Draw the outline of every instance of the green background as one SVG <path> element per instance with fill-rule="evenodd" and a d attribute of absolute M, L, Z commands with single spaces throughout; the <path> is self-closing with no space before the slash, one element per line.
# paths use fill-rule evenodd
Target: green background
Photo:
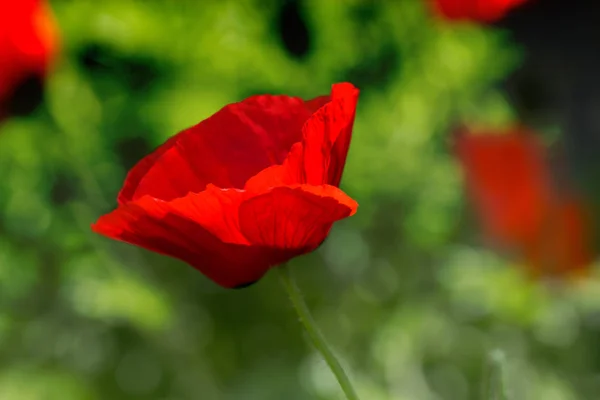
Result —
<path fill-rule="evenodd" d="M 503 358 L 506 386 L 515 400 L 600 399 L 600 282 L 593 277 L 575 288 L 527 283 L 516 261 L 487 250 L 464 194 L 461 172 L 449 149 L 449 132 L 460 123 L 497 127 L 513 122 L 514 112 L 498 84 L 520 64 L 522 55 L 508 33 L 488 27 L 436 22 L 420 1 L 307 0 L 301 13 L 309 32 L 309 52 L 302 57 L 291 55 L 282 42 L 278 18 L 280 6 L 276 1 L 58 0 L 51 2 L 63 36 L 62 52 L 47 82 L 45 101 L 32 115 L 6 120 L 0 127 L 0 400 L 85 400 L 98 399 L 217 400 L 340 399 L 341 393 L 324 363 L 310 347 L 274 273 L 245 290 L 223 290 L 183 263 L 95 235 L 88 226 L 100 215 L 113 209 L 127 169 L 171 135 L 211 115 L 224 105 L 258 93 L 281 93 L 309 98 L 328 93 L 332 82 L 351 81 L 361 89 L 353 140 L 341 188 L 360 203 L 358 215 L 336 224 L 328 240 L 314 253 L 290 263 L 318 323 L 345 362 L 362 400 L 478 400 L 488 379 L 490 359 Z"/>

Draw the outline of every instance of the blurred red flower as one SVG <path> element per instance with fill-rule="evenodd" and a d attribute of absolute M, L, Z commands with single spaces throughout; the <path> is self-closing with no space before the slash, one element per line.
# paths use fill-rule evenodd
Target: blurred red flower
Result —
<path fill-rule="evenodd" d="M 429 0 L 436 13 L 448 20 L 452 20 L 471 21 L 487 23 L 495 21 L 503 17 L 508 11 L 526 1 L 527 0 Z"/>
<path fill-rule="evenodd" d="M 58 34 L 57 27 L 50 9 L 46 2 L 41 0 L 0 0 L 0 118 L 6 115 L 7 104 L 21 85 L 33 78 L 41 81 L 44 77 L 52 60 L 58 49 Z"/>
<path fill-rule="evenodd" d="M 559 188 L 550 171 L 545 149 L 533 134 L 522 129 L 515 129 L 506 133 L 496 132 L 475 134 L 463 133 L 456 136 L 455 149 L 464 170 L 468 190 L 487 235 L 494 244 L 518 252 L 536 275 L 563 275 L 585 271 L 593 259 L 590 244 L 590 234 L 584 201 L 569 190 Z"/>
<path fill-rule="evenodd" d="M 92 227 L 97 233 L 183 260 L 199 270 L 215 282 L 225 287 L 245 286 L 259 279 L 273 266 L 283 263 L 296 256 L 313 251 L 325 240 L 333 223 L 355 213 L 358 204 L 338 188 L 350 143 L 359 91 L 349 83 L 333 84 L 331 95 L 307 101 L 295 97 L 268 95 L 254 96 L 226 106 L 209 118 L 169 139 L 158 149 L 138 163 L 129 173 L 118 197 L 119 207 L 114 211 L 101 217 Z"/>

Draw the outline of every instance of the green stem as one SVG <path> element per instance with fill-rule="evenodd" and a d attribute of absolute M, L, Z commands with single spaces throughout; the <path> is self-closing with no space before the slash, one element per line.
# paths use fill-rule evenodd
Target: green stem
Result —
<path fill-rule="evenodd" d="M 500 350 L 493 350 L 488 356 L 486 362 L 484 373 L 482 400 L 509 400 L 509 394 L 506 386 L 504 366 L 505 362 L 504 353 Z"/>
<path fill-rule="evenodd" d="M 277 268 L 280 279 L 290 299 L 292 304 L 311 341 L 315 348 L 319 351 L 333 373 L 346 396 L 347 400 L 359 400 L 359 399 L 349 379 L 339 361 L 328 344 L 314 321 L 298 287 L 285 264 Z"/>

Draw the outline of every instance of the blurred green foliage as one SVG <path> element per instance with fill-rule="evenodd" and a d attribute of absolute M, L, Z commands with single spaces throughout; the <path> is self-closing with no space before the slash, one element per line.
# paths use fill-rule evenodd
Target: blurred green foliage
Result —
<path fill-rule="evenodd" d="M 364 0 L 332 1 L 308 0 L 288 11 L 298 30 L 279 20 L 282 4 L 273 0 L 225 0 L 220 2 L 157 0 L 56 0 L 52 2 L 63 36 L 63 53 L 47 84 L 45 103 L 32 115 L 6 121 L 0 128 L 0 400 L 187 399 L 299 400 L 340 398 L 339 389 L 323 362 L 310 348 L 276 278 L 270 275 L 250 288 L 237 291 L 222 290 L 185 264 L 91 234 L 89 224 L 116 205 L 116 196 L 128 168 L 171 135 L 211 115 L 223 105 L 257 93 L 283 93 L 311 98 L 328 92 L 332 82 L 350 80 L 362 89 L 343 188 L 360 202 L 359 214 L 337 225 L 321 250 L 291 263 L 316 318 L 349 367 L 363 400 L 478 400 L 486 378 L 485 365 L 495 350 L 504 355 L 507 384 L 514 399 L 564 400 L 597 398 L 600 388 L 597 371 L 600 366 L 600 286 L 594 278 L 575 288 L 554 288 L 525 281 L 520 267 L 486 250 L 462 196 L 462 177 L 448 149 L 449 131 L 462 122 L 496 127 L 512 121 L 514 113 L 496 84 L 519 64 L 519 52 L 506 33 L 483 27 L 435 23 L 420 1 L 374 2 Z M 309 35 L 294 45 L 294 32 Z"/>

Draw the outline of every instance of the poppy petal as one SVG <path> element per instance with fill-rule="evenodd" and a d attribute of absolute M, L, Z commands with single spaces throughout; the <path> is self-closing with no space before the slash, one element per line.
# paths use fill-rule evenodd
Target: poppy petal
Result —
<path fill-rule="evenodd" d="M 19 87 L 28 81 L 32 82 L 36 79 L 43 80 L 58 50 L 59 44 L 59 35 L 51 9 L 46 2 L 38 0 L 23 0 L 16 2 L 5 1 L 0 3 L 0 108 L 0 118 L 9 115 L 11 110 L 6 110 L 5 108 Z"/>
<path fill-rule="evenodd" d="M 359 90 L 349 83 L 333 84 L 331 101 L 319 109 L 306 123 L 303 128 L 304 162 L 305 184 L 320 185 L 326 183 L 338 187 L 341 179 L 351 139 Z"/>
<path fill-rule="evenodd" d="M 275 165 L 267 168 L 248 180 L 244 189 L 251 192 L 260 192 L 273 187 L 299 184 L 303 182 L 303 169 L 302 165 L 303 153 L 303 147 L 301 142 L 294 144 L 288 156 L 282 165 Z"/>
<path fill-rule="evenodd" d="M 14 19 L 9 22 L 9 26 L 12 22 L 12 39 L 19 52 L 24 56 L 24 67 L 28 68 L 31 72 L 36 72 L 43 76 L 49 63 L 58 50 L 58 34 L 57 25 L 52 12 L 48 4 L 43 1 L 21 1 L 19 6 L 26 14 L 27 20 L 22 20 Z"/>
<path fill-rule="evenodd" d="M 161 156 L 175 145 L 177 136 L 173 136 L 147 156 L 138 162 L 127 174 L 124 184 L 117 197 L 118 204 L 124 204 L 133 200 L 134 193 L 137 189 L 140 182 Z"/>
<path fill-rule="evenodd" d="M 588 223 L 589 219 L 581 202 L 574 199 L 567 199 L 557 204 L 549 214 L 545 224 L 540 230 L 540 234 L 535 242 L 524 244 L 524 255 L 528 265 L 532 268 L 532 272 L 537 276 L 542 275 L 548 275 L 563 276 L 567 275 L 580 276 L 585 274 L 593 260 L 593 254 L 591 250 L 591 234 Z"/>
<path fill-rule="evenodd" d="M 239 227 L 238 210 L 247 195 L 244 191 L 236 189 L 221 189 L 209 183 L 205 191 L 198 193 L 191 193 L 184 197 L 175 199 L 167 203 L 172 212 L 197 223 L 224 242 L 248 245 L 251 244 L 242 234 Z"/>
<path fill-rule="evenodd" d="M 178 199 L 175 204 L 147 197 L 129 203 L 102 217 L 91 227 L 94 231 L 114 239 L 142 247 L 152 251 L 179 259 L 194 267 L 219 285 L 229 288 L 240 287 L 254 282 L 262 277 L 271 267 L 282 263 L 299 254 L 296 250 L 273 249 L 266 246 L 231 243 L 224 242 L 218 235 L 227 237 L 227 231 L 218 227 L 227 226 L 227 222 L 219 221 L 219 218 L 229 218 L 229 211 L 224 215 L 217 209 L 226 210 L 239 200 L 239 191 L 223 191 L 218 199 L 210 199 L 218 189 L 211 188 L 212 194 L 190 195 L 188 199 Z M 199 212 L 198 207 L 214 207 L 212 212 Z M 202 220 L 208 227 L 202 226 L 196 219 Z"/>
<path fill-rule="evenodd" d="M 311 114 L 313 114 L 319 109 L 331 101 L 331 95 L 328 95 L 324 96 L 320 96 L 315 98 L 311 100 L 306 101 L 305 106 L 310 110 Z M 336 85 L 332 85 L 332 90 L 333 92 L 333 87 Z"/>
<path fill-rule="evenodd" d="M 559 252 L 558 256 L 562 261 L 559 273 L 575 273 L 587 271 L 594 258 L 592 251 L 592 247 L 591 238 L 592 234 L 588 223 L 591 219 L 586 210 L 581 202 L 569 201 L 560 205 L 559 211 L 559 229 L 556 242 Z"/>
<path fill-rule="evenodd" d="M 507 134 L 459 134 L 455 143 L 455 149 L 464 169 L 468 188 L 473 198 L 481 219 L 490 237 L 507 245 L 520 244 L 533 239 L 538 233 L 538 228 L 542 223 L 551 200 L 551 186 L 545 163 L 543 149 L 533 135 L 519 130 L 515 130 Z"/>
<path fill-rule="evenodd" d="M 495 21 L 503 17 L 509 11 L 527 0 L 430 0 L 435 11 L 444 18 L 450 20 L 454 20 L 477 21 L 486 23 Z"/>
<path fill-rule="evenodd" d="M 269 166 L 283 163 L 293 144 L 301 140 L 303 125 L 315 108 L 326 102 L 328 97 L 319 97 L 308 102 L 296 97 L 263 95 L 251 97 L 241 102 L 228 105 L 209 118 L 192 127 L 181 132 L 167 142 L 156 152 L 143 159 L 128 176 L 120 199 L 121 203 L 138 199 L 146 195 L 166 200 L 182 197 L 191 192 L 200 192 L 210 183 L 220 187 L 243 188 L 248 179 Z M 178 175 L 182 176 L 174 180 Z"/>
<path fill-rule="evenodd" d="M 314 250 L 324 241 L 331 227 L 334 222 L 352 215 L 356 212 L 358 204 L 338 188 L 328 185 L 317 186 L 305 185 L 298 185 L 286 187 L 277 187 L 264 194 L 253 197 L 243 202 L 240 207 L 239 214 L 239 226 L 244 236 L 252 243 L 280 249 L 299 250 L 303 253 Z"/>

